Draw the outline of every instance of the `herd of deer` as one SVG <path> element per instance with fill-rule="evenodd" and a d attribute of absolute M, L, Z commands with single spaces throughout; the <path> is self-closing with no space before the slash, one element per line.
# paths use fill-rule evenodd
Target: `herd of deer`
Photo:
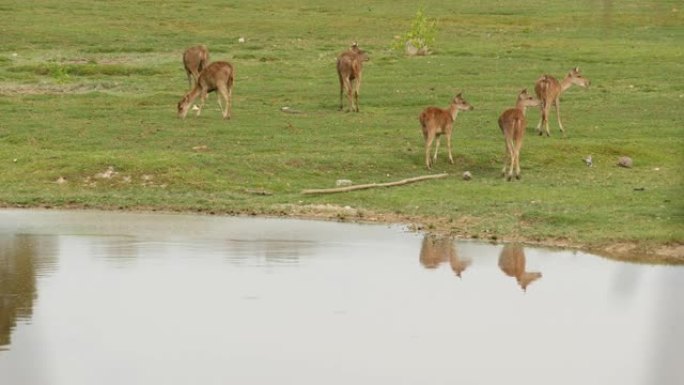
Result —
<path fill-rule="evenodd" d="M 549 75 L 543 75 L 537 79 L 534 87 L 536 98 L 530 95 L 525 88 L 518 94 L 515 107 L 504 111 L 498 119 L 498 124 L 504 136 L 506 145 L 506 157 L 502 173 L 510 181 L 513 177 L 520 178 L 520 170 L 519 157 L 526 126 L 525 112 L 527 107 L 541 106 L 541 117 L 536 129 L 539 134 L 550 136 L 548 120 L 551 106 L 555 106 L 560 131 L 564 134 L 559 107 L 560 95 L 572 85 L 576 85 L 586 88 L 591 82 L 580 73 L 579 68 L 574 68 L 560 81 Z M 209 52 L 205 45 L 187 48 L 183 55 L 183 62 L 190 88 L 178 104 L 178 117 L 185 118 L 194 100 L 199 96 L 201 101 L 196 113 L 199 116 L 209 93 L 216 91 L 219 95 L 218 102 L 224 119 L 231 119 L 232 91 L 235 72 L 233 65 L 225 61 L 209 62 Z M 426 107 L 419 116 L 423 136 L 425 140 L 425 165 L 429 170 L 436 160 L 441 136 L 446 136 L 449 161 L 453 165 L 451 138 L 454 122 L 459 111 L 474 110 L 459 92 L 452 100 L 448 108 Z M 343 110 L 343 96 L 346 91 L 348 99 L 348 111 L 359 111 L 359 96 L 364 62 L 369 60 L 367 53 L 359 48 L 358 43 L 353 43 L 348 50 L 338 56 L 336 65 L 340 86 L 340 102 L 339 109 Z M 432 145 L 436 139 L 434 154 L 430 156 Z M 224 98 L 225 106 L 220 103 Z"/>

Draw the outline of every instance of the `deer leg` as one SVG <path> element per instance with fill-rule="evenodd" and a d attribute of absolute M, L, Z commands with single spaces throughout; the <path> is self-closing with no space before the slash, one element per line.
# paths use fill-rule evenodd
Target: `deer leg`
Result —
<path fill-rule="evenodd" d="M 508 170 L 507 181 L 511 181 L 513 175 L 513 171 L 515 159 L 515 155 L 513 141 L 513 140 L 508 138 L 507 137 L 506 142 L 508 157 L 510 161 Z"/>
<path fill-rule="evenodd" d="M 189 88 L 192 89 L 193 87 L 193 77 L 194 75 L 190 73 L 192 72 L 186 71 L 187 79 L 188 77 Z"/>
<path fill-rule="evenodd" d="M 361 82 L 361 73 L 359 73 L 354 83 L 354 87 L 355 109 L 356 112 L 359 112 L 359 100 L 358 102 L 359 97 Z"/>
<path fill-rule="evenodd" d="M 220 101 L 220 97 L 224 97 L 223 98 L 225 102 L 225 109 L 222 108 L 222 115 L 224 119 L 228 119 L 230 118 L 229 113 L 229 106 L 228 97 L 229 99 L 228 91 L 226 87 L 227 86 L 219 86 L 218 89 L 218 93 L 217 98 L 219 101 L 219 105 L 221 104 Z"/>
<path fill-rule="evenodd" d="M 446 134 L 447 143 L 449 160 L 451 164 L 454 164 L 454 161 L 452 153 L 452 147 L 451 136 L 451 132 L 450 132 Z"/>
<path fill-rule="evenodd" d="M 520 173 L 521 173 L 519 160 L 521 147 L 522 147 L 522 138 L 515 142 L 515 173 L 516 179 L 520 179 Z"/>
<path fill-rule="evenodd" d="M 544 100 L 542 99 L 540 107 L 540 116 L 539 121 L 537 125 L 536 130 L 540 136 L 543 135 L 542 127 L 543 121 L 544 112 L 545 106 Z"/>
<path fill-rule="evenodd" d="M 349 78 L 344 78 L 344 89 L 347 94 L 348 102 L 348 107 L 347 112 L 349 112 L 352 108 L 353 110 L 353 102 L 352 91 L 353 93 L 351 82 Z"/>
<path fill-rule="evenodd" d="M 224 108 L 221 102 L 221 98 L 217 96 L 217 100 L 219 107 L 220 111 L 223 111 L 223 107 Z"/>
<path fill-rule="evenodd" d="M 551 104 L 546 103 L 544 107 L 544 113 L 543 117 L 545 129 L 545 131 L 548 138 L 550 136 L 549 125 L 549 116 Z"/>
<path fill-rule="evenodd" d="M 339 102 L 339 111 L 342 111 L 343 109 L 343 103 L 344 85 L 344 81 L 341 75 L 341 74 L 338 73 L 339 83 L 340 83 Z"/>
<path fill-rule="evenodd" d="M 509 161 L 510 154 L 508 145 L 508 141 L 509 140 L 505 139 L 505 144 L 504 161 L 504 165 L 502 171 L 502 177 L 504 177 L 506 176 L 506 172 Z"/>
<path fill-rule="evenodd" d="M 204 91 L 202 91 L 200 95 L 200 106 L 199 106 L 197 111 L 196 116 L 200 116 L 201 111 L 204 106 L 207 97 L 207 93 Z"/>
<path fill-rule="evenodd" d="M 435 164 L 437 159 L 438 148 L 439 148 L 441 140 L 441 136 L 437 134 L 436 138 L 434 154 L 432 162 L 432 164 Z"/>
<path fill-rule="evenodd" d="M 427 169 L 431 169 L 432 161 L 431 163 L 430 154 L 430 150 L 432 143 L 435 138 L 435 134 L 429 131 L 426 137 L 425 152 L 425 162 Z"/>
<path fill-rule="evenodd" d="M 565 132 L 561 122 L 560 110 L 559 105 L 559 98 L 557 98 L 554 103 L 556 111 L 559 127 L 564 137 L 565 133 Z"/>

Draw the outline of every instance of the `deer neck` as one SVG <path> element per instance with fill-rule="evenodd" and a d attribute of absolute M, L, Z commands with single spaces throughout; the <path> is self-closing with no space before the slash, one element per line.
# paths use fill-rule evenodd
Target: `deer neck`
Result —
<path fill-rule="evenodd" d="M 527 106 L 523 103 L 525 102 L 520 102 L 516 104 L 516 109 L 520 110 L 524 117 L 526 114 L 526 110 Z"/>
<path fill-rule="evenodd" d="M 449 108 L 450 115 L 452 119 L 452 121 L 455 121 L 459 111 L 458 107 L 454 104 L 451 104 Z"/>
<path fill-rule="evenodd" d="M 197 84 L 192 88 L 192 90 L 188 92 L 187 97 L 191 100 L 195 98 L 199 95 L 201 91 L 201 87 Z"/>
<path fill-rule="evenodd" d="M 572 80 L 570 76 L 566 76 L 560 83 L 560 92 L 562 93 L 572 86 Z"/>

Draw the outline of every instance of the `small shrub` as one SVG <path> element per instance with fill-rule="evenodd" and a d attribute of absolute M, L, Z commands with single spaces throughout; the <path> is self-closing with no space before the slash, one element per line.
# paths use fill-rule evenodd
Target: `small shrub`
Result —
<path fill-rule="evenodd" d="M 435 40 L 436 30 L 436 19 L 429 19 L 424 13 L 422 8 L 417 11 L 416 15 L 411 24 L 411 28 L 395 44 L 394 48 L 400 50 L 405 50 L 410 55 L 425 55 L 429 54 L 429 49 L 433 44 Z"/>

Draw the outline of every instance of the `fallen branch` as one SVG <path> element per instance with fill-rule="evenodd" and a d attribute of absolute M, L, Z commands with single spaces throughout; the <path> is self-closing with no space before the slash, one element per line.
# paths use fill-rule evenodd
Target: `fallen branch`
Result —
<path fill-rule="evenodd" d="M 303 194 L 322 194 L 343 192 L 380 187 L 389 187 L 403 185 L 425 180 L 444 178 L 448 176 L 447 172 L 442 174 L 428 175 L 415 177 L 393 182 L 364 184 L 360 185 L 355 185 L 344 187 L 324 189 L 307 189 L 300 192 Z"/>

